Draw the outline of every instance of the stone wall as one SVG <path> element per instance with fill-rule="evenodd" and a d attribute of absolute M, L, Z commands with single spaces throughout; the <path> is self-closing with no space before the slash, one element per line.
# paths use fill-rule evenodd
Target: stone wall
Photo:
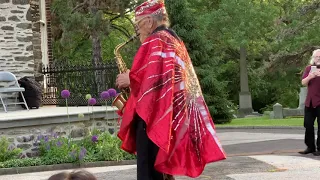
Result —
<path fill-rule="evenodd" d="M 40 23 L 40 8 L 39 6 L 40 0 L 31 0 L 30 3 L 30 9 L 32 17 L 33 25 L 32 27 L 33 37 L 32 41 L 33 45 L 34 64 L 34 74 L 36 77 L 41 76 L 42 66 L 42 60 L 41 41 L 41 35 L 40 26 L 44 26 L 42 25 L 44 24 Z"/>
<path fill-rule="evenodd" d="M 22 127 L 18 127 L 6 129 L 0 129 L 0 137 L 3 136 L 7 137 L 12 144 L 10 145 L 16 147 L 23 149 L 23 153 L 22 153 L 21 157 L 31 157 L 38 156 L 39 137 L 52 136 L 58 135 L 61 136 L 68 137 L 70 133 L 73 139 L 78 140 L 82 138 L 89 133 L 92 129 L 98 129 L 104 132 L 107 131 L 114 136 L 118 128 L 116 119 L 110 119 L 106 120 L 102 118 L 99 119 L 95 118 L 94 120 L 90 120 L 74 122 L 71 122 L 69 127 L 68 123 L 56 124 L 49 124 L 36 126 Z"/>
<path fill-rule="evenodd" d="M 299 106 L 296 108 L 284 108 L 281 104 L 277 103 L 273 106 L 273 111 L 270 112 L 270 118 L 273 119 L 282 119 L 286 117 L 299 117 L 304 116 L 304 112 L 305 102 L 307 94 L 307 87 L 300 87 L 299 100 Z"/>
<path fill-rule="evenodd" d="M 19 78 L 25 76 L 34 76 L 34 61 L 32 39 L 33 41 L 32 22 L 31 10 L 30 7 L 29 0 L 0 0 L 0 64 L 1 70 L 4 70 L 12 72 Z"/>
<path fill-rule="evenodd" d="M 47 31 L 47 39 L 48 53 L 47 51 L 48 55 L 48 61 L 49 63 L 53 63 L 53 49 L 52 42 L 53 40 L 51 26 L 52 28 L 51 23 L 51 6 L 52 0 L 45 0 L 46 11 L 46 15 Z"/>

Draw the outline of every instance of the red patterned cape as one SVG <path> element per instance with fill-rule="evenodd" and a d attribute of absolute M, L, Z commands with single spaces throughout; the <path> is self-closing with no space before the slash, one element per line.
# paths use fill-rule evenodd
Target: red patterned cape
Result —
<path fill-rule="evenodd" d="M 135 153 L 136 149 L 135 134 L 135 130 L 132 125 L 135 112 L 147 123 L 147 132 L 148 136 L 160 149 L 156 158 L 155 167 L 158 171 L 173 175 L 183 175 L 191 177 L 197 177 L 202 173 L 206 164 L 212 162 L 222 160 L 226 158 L 225 154 L 217 137 L 214 125 L 203 97 L 199 83 L 187 51 L 183 43 L 179 41 L 166 31 L 164 30 L 156 33 L 147 38 L 138 51 L 135 57 L 130 73 L 130 97 L 126 104 L 118 137 L 123 141 L 122 148 L 130 153 Z"/>

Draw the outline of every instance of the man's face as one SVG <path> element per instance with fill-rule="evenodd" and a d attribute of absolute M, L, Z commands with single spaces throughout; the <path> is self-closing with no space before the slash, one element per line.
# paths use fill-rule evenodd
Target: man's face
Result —
<path fill-rule="evenodd" d="M 314 62 L 316 64 L 320 64 L 320 52 L 319 51 L 313 56 Z"/>
<path fill-rule="evenodd" d="M 135 22 L 134 23 L 137 34 L 139 34 L 139 36 L 141 43 L 143 43 L 145 39 L 149 36 L 151 32 L 150 33 L 152 25 L 151 23 L 152 19 L 150 16 L 139 16 L 135 18 Z"/>

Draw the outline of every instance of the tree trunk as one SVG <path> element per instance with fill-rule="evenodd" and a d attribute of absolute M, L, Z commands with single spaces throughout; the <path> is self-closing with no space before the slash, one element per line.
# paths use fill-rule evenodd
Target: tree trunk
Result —
<path fill-rule="evenodd" d="M 239 112 L 238 116 L 243 117 L 252 113 L 253 112 L 252 105 L 251 94 L 249 90 L 248 80 L 247 63 L 246 59 L 247 55 L 247 52 L 245 47 L 244 46 L 240 46 L 240 90 L 241 90 L 239 94 Z"/>
<path fill-rule="evenodd" d="M 100 37 L 98 31 L 95 30 L 95 27 L 93 27 L 92 31 L 91 29 L 92 47 L 92 63 L 93 67 L 97 67 L 102 64 L 101 46 L 101 42 Z M 95 70 L 94 72 L 96 88 L 95 92 L 92 92 L 93 94 L 100 93 L 105 90 L 105 75 L 104 71 L 100 70 Z M 97 14 L 98 10 L 93 3 L 90 3 L 91 8 L 90 9 L 91 13 L 94 18 Z"/>
<path fill-rule="evenodd" d="M 92 52 L 93 50 L 92 64 L 95 65 L 102 63 L 101 48 L 101 41 L 97 32 L 93 31 L 95 32 L 92 32 L 91 36 L 92 40 Z"/>
<path fill-rule="evenodd" d="M 92 63 L 93 67 L 97 67 L 96 68 L 102 65 L 103 61 L 102 62 L 101 49 L 101 41 L 99 36 L 97 32 L 93 31 L 91 36 L 92 40 L 92 50 L 93 54 L 92 59 Z M 102 70 L 95 70 L 95 76 L 96 92 L 91 92 L 94 93 L 100 93 L 105 90 L 106 86 L 105 88 L 105 72 Z"/>

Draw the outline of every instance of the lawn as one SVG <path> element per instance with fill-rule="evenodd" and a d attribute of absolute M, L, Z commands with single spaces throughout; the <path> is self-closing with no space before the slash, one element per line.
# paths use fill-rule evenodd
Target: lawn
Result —
<path fill-rule="evenodd" d="M 271 119 L 267 116 L 261 116 L 263 117 L 259 117 L 243 118 L 233 119 L 231 123 L 223 124 L 214 124 L 218 127 L 227 126 L 299 126 L 303 127 L 303 117 L 299 117 L 280 119 Z"/>

